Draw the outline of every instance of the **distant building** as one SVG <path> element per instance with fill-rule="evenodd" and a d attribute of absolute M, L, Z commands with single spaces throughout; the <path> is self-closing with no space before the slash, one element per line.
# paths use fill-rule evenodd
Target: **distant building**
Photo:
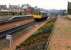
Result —
<path fill-rule="evenodd" d="M 18 12 L 22 11 L 22 7 L 21 9 L 18 5 L 9 5 L 9 11 L 14 12 Z"/>
<path fill-rule="evenodd" d="M 18 9 L 20 7 L 16 5 L 9 5 L 9 8 L 12 9 Z"/>
<path fill-rule="evenodd" d="M 0 10 L 6 10 L 7 8 L 7 6 L 5 5 L 0 5 Z"/>
<path fill-rule="evenodd" d="M 21 6 L 24 11 L 25 14 L 31 14 L 33 9 L 29 4 L 24 4 Z"/>

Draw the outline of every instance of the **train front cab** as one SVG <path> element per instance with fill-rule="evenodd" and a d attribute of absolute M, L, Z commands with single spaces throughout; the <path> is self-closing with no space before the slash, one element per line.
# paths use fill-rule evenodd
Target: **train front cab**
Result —
<path fill-rule="evenodd" d="M 47 19 L 48 18 L 47 13 L 41 12 L 33 14 L 33 19 L 36 21 L 42 21 Z"/>

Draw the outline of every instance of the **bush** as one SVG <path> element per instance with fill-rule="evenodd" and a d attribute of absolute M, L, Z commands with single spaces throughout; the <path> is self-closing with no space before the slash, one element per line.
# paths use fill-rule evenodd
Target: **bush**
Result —
<path fill-rule="evenodd" d="M 22 44 L 21 44 L 21 47 L 23 47 L 25 48 L 28 49 L 30 47 L 32 47 L 35 44 L 36 45 L 37 42 L 39 44 L 41 42 L 41 43 L 44 42 L 46 40 L 47 41 L 46 38 L 49 37 L 50 34 L 52 30 L 54 24 L 54 20 L 52 20 L 46 23 L 43 27 L 41 27 L 40 29 L 39 28 L 37 32 L 33 33 L 33 35 Z M 49 35 L 46 36 L 44 36 L 44 33 L 46 33 L 49 34 Z M 45 35 L 46 35 L 46 34 Z M 31 46 L 30 46 L 31 45 Z"/>

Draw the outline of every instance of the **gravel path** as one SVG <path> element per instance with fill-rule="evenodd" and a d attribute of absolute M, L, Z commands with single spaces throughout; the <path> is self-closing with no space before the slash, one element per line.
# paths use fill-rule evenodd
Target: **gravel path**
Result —
<path fill-rule="evenodd" d="M 57 21 L 56 21 L 54 29 L 50 38 L 49 45 L 49 49 L 47 50 L 71 50 L 71 21 L 66 19 L 62 17 L 58 17 Z"/>

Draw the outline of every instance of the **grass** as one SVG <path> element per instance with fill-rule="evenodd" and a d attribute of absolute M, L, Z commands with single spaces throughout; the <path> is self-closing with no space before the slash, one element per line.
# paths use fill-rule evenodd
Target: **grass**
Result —
<path fill-rule="evenodd" d="M 47 42 L 48 40 L 48 38 L 52 30 L 55 20 L 50 20 L 52 21 L 47 22 L 44 26 L 39 29 L 37 29 L 39 30 L 32 35 L 32 36 L 19 46 L 16 48 L 20 47 L 21 48 L 27 48 L 25 47 L 29 48 L 31 44 L 32 46 L 35 45 L 37 44 L 35 43 L 41 43 L 42 45 L 43 42 Z"/>
<path fill-rule="evenodd" d="M 22 33 L 27 31 L 27 28 L 24 32 L 24 29 L 20 29 L 22 30 L 19 30 L 14 33 L 14 37 L 17 37 L 21 35 Z"/>
<path fill-rule="evenodd" d="M 0 50 L 2 50 L 4 48 L 9 47 L 9 41 L 4 39 L 0 40 Z"/>

